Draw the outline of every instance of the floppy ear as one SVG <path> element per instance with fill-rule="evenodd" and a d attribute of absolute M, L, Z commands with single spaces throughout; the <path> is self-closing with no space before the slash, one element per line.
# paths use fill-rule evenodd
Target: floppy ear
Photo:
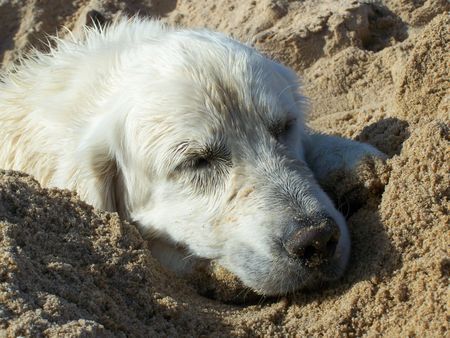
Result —
<path fill-rule="evenodd" d="M 100 152 L 91 152 L 88 164 L 91 167 L 87 169 L 92 178 L 91 185 L 88 189 L 90 196 L 95 196 L 95 200 L 99 203 L 101 209 L 105 210 L 118 212 L 121 217 L 127 217 L 127 210 L 125 206 L 125 195 L 126 193 L 122 171 L 118 164 L 115 156 L 109 152 L 102 151 Z"/>
<path fill-rule="evenodd" d="M 114 122 L 108 117 L 104 117 L 97 121 L 93 127 L 86 134 L 77 150 L 77 161 L 79 161 L 79 169 L 77 181 L 77 189 L 82 199 L 96 207 L 107 211 L 118 212 L 120 216 L 125 218 L 128 216 L 126 205 L 126 190 L 125 183 L 121 167 L 118 161 L 118 150 L 115 144 L 119 143 L 114 137 L 121 137 L 115 133 Z"/>

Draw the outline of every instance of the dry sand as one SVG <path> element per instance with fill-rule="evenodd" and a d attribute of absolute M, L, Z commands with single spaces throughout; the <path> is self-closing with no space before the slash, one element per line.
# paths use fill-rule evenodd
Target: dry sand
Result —
<path fill-rule="evenodd" d="M 351 263 L 345 278 L 324 290 L 300 293 L 285 298 L 261 300 L 248 296 L 246 304 L 232 305 L 228 302 L 243 301 L 239 283 L 218 267 L 199 284 L 181 280 L 162 270 L 150 255 L 147 244 L 133 226 L 119 220 L 116 215 L 94 210 L 69 192 L 43 189 L 29 176 L 12 172 L 0 172 L 0 336 L 142 336 L 167 335 L 306 336 L 449 336 L 448 281 L 450 267 L 449 248 L 449 63 L 449 6 L 446 0 L 322 1 L 154 0 L 105 1 L 101 0 L 52 1 L 48 0 L 0 0 L 0 59 L 6 68 L 33 45 L 45 50 L 44 34 L 64 33 L 62 25 L 78 30 L 89 11 L 97 10 L 108 20 L 121 13 L 163 17 L 166 21 L 192 27 L 204 26 L 227 32 L 242 40 L 251 42 L 267 54 L 293 67 L 304 79 L 305 92 L 311 97 L 309 124 L 319 130 L 371 143 L 390 155 L 387 163 L 364 163 L 357 177 L 341 179 L 327 187 L 347 214 L 353 242 Z M 216 300 L 199 296 L 192 284 Z"/>

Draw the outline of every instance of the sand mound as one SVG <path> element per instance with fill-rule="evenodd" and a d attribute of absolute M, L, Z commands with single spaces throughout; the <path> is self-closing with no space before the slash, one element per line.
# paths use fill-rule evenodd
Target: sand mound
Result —
<path fill-rule="evenodd" d="M 42 189 L 36 181 L 30 177 L 20 173 L 0 171 L 0 222 L 1 226 L 0 267 L 0 327 L 8 328 L 7 332 L 13 336 L 25 335 L 32 336 L 42 333 L 48 335 L 77 334 L 108 335 L 121 333 L 136 336 L 161 334 L 170 335 L 179 332 L 195 332 L 199 334 L 211 332 L 208 313 L 203 314 L 204 301 L 185 284 L 161 269 L 151 256 L 146 244 L 133 225 L 120 221 L 117 215 L 99 211 L 82 202 L 72 192 Z M 221 324 L 215 324 L 216 329 L 220 329 Z"/>
<path fill-rule="evenodd" d="M 102 20 L 110 20 L 120 13 L 162 16 L 168 22 L 192 26 L 205 26 L 227 32 L 243 40 L 251 41 L 267 54 L 290 65 L 304 78 L 305 90 L 311 98 L 310 124 L 316 129 L 372 143 L 390 156 L 386 164 L 369 162 L 362 165 L 356 177 L 342 179 L 328 188 L 347 214 L 353 241 L 351 264 L 344 278 L 321 292 L 299 293 L 286 298 L 263 300 L 247 297 L 251 304 L 231 305 L 217 299 L 236 302 L 243 300 L 239 282 L 217 266 L 195 286 L 214 300 L 200 296 L 192 287 L 192 281 L 183 281 L 163 270 L 151 256 L 146 243 L 132 225 L 118 219 L 116 215 L 95 210 L 68 191 L 42 189 L 30 176 L 12 172 L 0 172 L 0 331 L 8 336 L 64 335 L 79 336 L 219 335 L 374 336 L 443 336 L 448 335 L 447 287 L 450 267 L 449 248 L 449 192 L 448 161 L 450 157 L 449 132 L 448 46 L 449 6 L 445 0 L 404 1 L 400 0 L 372 1 L 253 1 L 127 1 L 81 0 L 65 2 L 15 0 L 0 3 L 0 59 L 6 68 L 33 45 L 45 49 L 44 33 L 63 33 L 62 24 L 77 30 L 88 14 Z"/>

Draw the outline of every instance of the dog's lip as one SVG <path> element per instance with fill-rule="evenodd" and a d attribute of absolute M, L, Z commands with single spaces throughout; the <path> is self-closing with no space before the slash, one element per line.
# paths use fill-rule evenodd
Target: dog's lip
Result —
<path fill-rule="evenodd" d="M 281 242 L 275 242 L 269 255 L 264 255 L 265 261 L 277 265 L 277 268 L 272 270 L 279 272 L 274 272 L 270 279 L 266 275 L 258 277 L 263 279 L 250 280 L 248 283 L 243 283 L 258 293 L 269 295 L 278 295 L 284 293 L 290 293 L 298 291 L 317 288 L 329 282 L 333 282 L 339 279 L 344 273 L 346 264 L 342 260 L 342 256 L 339 249 L 331 258 L 319 265 L 311 267 L 300 260 L 289 257 L 286 252 L 282 247 Z M 229 266 L 230 271 L 234 271 L 233 267 Z M 242 278 L 238 272 L 237 277 Z M 266 281 L 271 282 L 265 286 Z"/>
<path fill-rule="evenodd" d="M 346 268 L 342 268 L 340 263 L 339 256 L 335 255 L 330 259 L 317 266 L 312 267 L 300 261 L 293 259 L 289 257 L 286 257 L 289 268 L 298 271 L 302 270 L 307 277 L 307 281 L 303 280 L 307 284 L 318 282 L 333 281 L 339 279 L 343 274 Z M 302 285 L 299 285 L 298 289 L 302 288 Z"/>

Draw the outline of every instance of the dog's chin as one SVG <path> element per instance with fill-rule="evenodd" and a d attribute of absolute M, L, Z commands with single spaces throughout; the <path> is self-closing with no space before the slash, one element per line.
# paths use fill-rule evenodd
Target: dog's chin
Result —
<path fill-rule="evenodd" d="M 271 258 L 254 256 L 250 258 L 249 255 L 246 261 L 234 262 L 236 264 L 228 264 L 233 261 L 229 259 L 225 267 L 238 276 L 242 281 L 245 286 L 249 287 L 259 294 L 266 296 L 274 296 L 287 295 L 294 292 L 302 290 L 317 290 L 338 279 L 343 275 L 347 264 L 347 257 L 336 254 L 333 258 L 315 267 L 309 267 L 301 261 L 295 261 L 287 257 L 277 257 Z"/>
<path fill-rule="evenodd" d="M 310 277 L 306 280 L 299 286 L 297 290 L 292 291 L 305 290 L 311 291 L 315 290 L 316 291 L 328 286 L 327 284 L 338 280 L 344 273 L 346 267 L 342 268 L 342 263 L 338 261 L 334 260 L 323 264 L 314 269 L 312 269 L 307 273 Z"/>

